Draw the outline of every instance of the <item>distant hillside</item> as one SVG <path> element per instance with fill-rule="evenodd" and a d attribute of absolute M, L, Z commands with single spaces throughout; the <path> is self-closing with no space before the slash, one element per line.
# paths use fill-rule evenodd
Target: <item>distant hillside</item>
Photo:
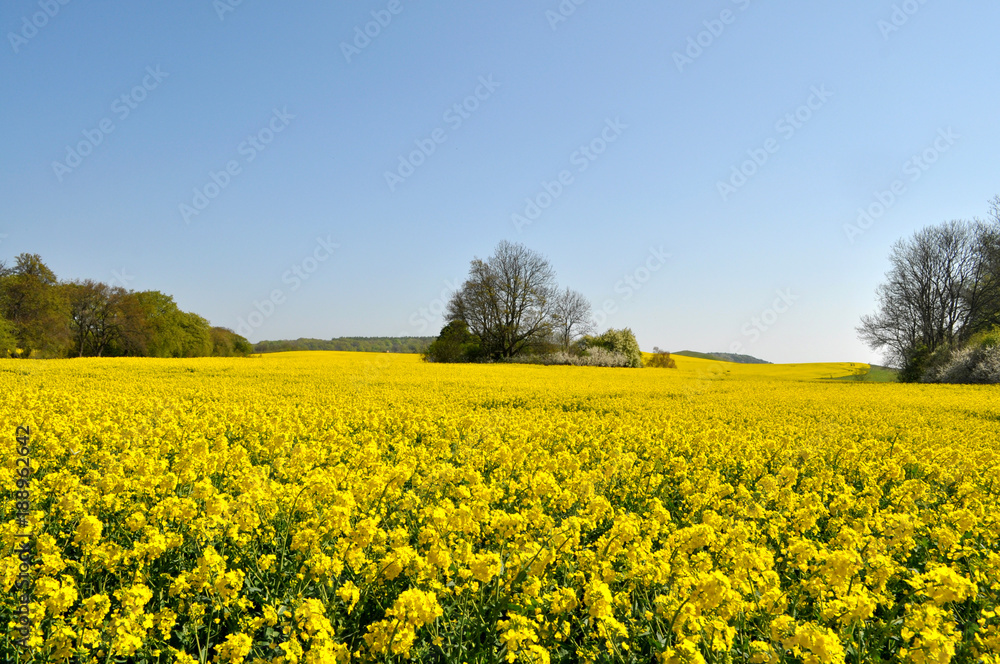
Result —
<path fill-rule="evenodd" d="M 744 364 L 771 364 L 770 362 L 748 355 L 729 353 L 703 353 L 687 350 L 673 353 L 677 355 L 710 360 L 716 360 Z"/>
<path fill-rule="evenodd" d="M 423 353 L 435 337 L 344 337 L 327 340 L 304 338 L 295 340 L 261 341 L 254 345 L 254 352 L 259 353 L 285 352 L 292 351 L 339 351 L 372 352 L 413 353 Z"/>

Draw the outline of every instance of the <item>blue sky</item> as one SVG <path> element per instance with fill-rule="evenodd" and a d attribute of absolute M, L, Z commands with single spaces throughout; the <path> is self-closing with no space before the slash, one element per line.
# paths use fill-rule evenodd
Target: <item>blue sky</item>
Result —
<path fill-rule="evenodd" d="M 859 315 L 871 312 L 892 242 L 930 224 L 984 216 L 999 187 L 1000 50 L 995 40 L 1000 4 L 984 0 L 950 4 L 934 0 L 773 3 L 745 0 L 692 3 L 583 1 L 432 3 L 405 0 L 340 3 L 199 0 L 100 3 L 83 0 L 7 0 L 0 9 L 0 258 L 38 252 L 61 279 L 89 278 L 172 294 L 182 308 L 258 339 L 437 334 L 448 290 L 463 281 L 473 256 L 486 257 L 503 238 L 524 243 L 550 259 L 560 281 L 589 297 L 604 327 L 632 327 L 643 348 L 743 351 L 775 362 L 879 360 L 855 338 Z"/>

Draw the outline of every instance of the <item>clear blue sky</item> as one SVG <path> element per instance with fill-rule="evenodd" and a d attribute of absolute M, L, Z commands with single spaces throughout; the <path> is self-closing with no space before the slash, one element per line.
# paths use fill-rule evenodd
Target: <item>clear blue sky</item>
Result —
<path fill-rule="evenodd" d="M 0 258 L 38 252 L 61 279 L 91 278 L 170 293 L 181 307 L 226 327 L 250 326 L 250 339 L 437 334 L 442 292 L 463 279 L 473 256 L 486 257 L 501 239 L 520 241 L 549 258 L 561 282 L 586 294 L 609 327 L 632 327 L 644 349 L 740 350 L 776 362 L 878 360 L 853 331 L 860 315 L 871 311 L 891 243 L 930 223 L 986 216 L 988 200 L 999 193 L 1000 48 L 995 41 L 1000 9 L 995 0 L 787 2 L 717 0 L 703 3 L 587 0 L 512 1 L 433 3 L 412 0 L 322 3 L 209 0 L 102 4 L 85 0 L 6 0 L 0 11 Z M 877 213 L 857 226 L 859 207 Z"/>

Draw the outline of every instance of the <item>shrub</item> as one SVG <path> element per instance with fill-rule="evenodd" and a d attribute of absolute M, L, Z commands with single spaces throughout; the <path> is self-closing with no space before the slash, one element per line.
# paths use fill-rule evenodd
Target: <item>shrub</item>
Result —
<path fill-rule="evenodd" d="M 460 320 L 455 320 L 447 324 L 442 330 L 438 338 L 430 344 L 427 350 L 423 355 L 424 360 L 430 362 L 471 362 L 479 358 L 480 350 L 478 339 L 469 330 L 465 322 Z"/>
<path fill-rule="evenodd" d="M 986 346 L 978 346 L 970 344 L 952 354 L 947 364 L 941 368 L 930 373 L 925 380 L 931 382 L 962 384 L 995 384 L 1000 383 L 1000 345 Z"/>
<path fill-rule="evenodd" d="M 658 368 L 677 368 L 676 362 L 670 356 L 669 352 L 659 350 L 658 348 L 654 348 L 654 351 L 652 355 L 645 363 L 645 367 Z"/>
<path fill-rule="evenodd" d="M 628 357 L 623 354 L 597 347 L 593 347 L 582 353 L 572 353 L 564 351 L 559 351 L 543 355 L 531 355 L 512 358 L 507 362 L 525 364 L 613 367 L 628 367 L 632 366 Z"/>
<path fill-rule="evenodd" d="M 939 348 L 926 359 L 922 381 L 933 383 L 951 383 L 955 384 L 970 383 L 982 384 L 987 383 L 1000 383 L 1000 327 L 996 326 L 991 329 L 983 331 L 972 336 L 963 348 L 945 347 Z"/>
<path fill-rule="evenodd" d="M 626 366 L 637 368 L 642 366 L 642 358 L 640 349 L 633 333 L 628 327 L 620 330 L 609 329 L 598 337 L 584 337 L 584 347 L 589 351 L 594 348 L 602 348 L 613 353 L 617 353 L 625 356 L 628 362 Z"/>
<path fill-rule="evenodd" d="M 903 366 L 898 375 L 898 381 L 906 383 L 918 382 L 924 379 L 928 362 L 930 356 L 930 352 L 925 345 L 920 345 L 908 353 Z"/>
<path fill-rule="evenodd" d="M 970 345 L 986 348 L 990 348 L 1000 346 L 1000 326 L 994 326 L 992 329 L 980 332 L 973 336 L 970 340 Z"/>

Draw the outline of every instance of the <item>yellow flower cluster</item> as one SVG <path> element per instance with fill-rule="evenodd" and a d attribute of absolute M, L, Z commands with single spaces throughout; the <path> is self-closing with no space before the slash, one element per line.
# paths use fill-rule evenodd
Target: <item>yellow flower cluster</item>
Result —
<path fill-rule="evenodd" d="M 605 662 L 1000 662 L 1000 420 L 996 387 L 872 384 L 828 379 L 852 374 L 857 365 L 745 366 L 676 357 L 677 370 L 508 365 L 434 365 L 412 356 L 334 353 L 290 353 L 243 359 L 87 359 L 52 363 L 0 360 L 0 430 L 5 489 L 15 491 L 15 426 L 30 426 L 34 599 L 29 609 L 36 662 L 158 661 L 293 664 L 404 661 Z M 1 612 L 14 632 L 21 527 L 10 510 L 0 529 Z"/>

